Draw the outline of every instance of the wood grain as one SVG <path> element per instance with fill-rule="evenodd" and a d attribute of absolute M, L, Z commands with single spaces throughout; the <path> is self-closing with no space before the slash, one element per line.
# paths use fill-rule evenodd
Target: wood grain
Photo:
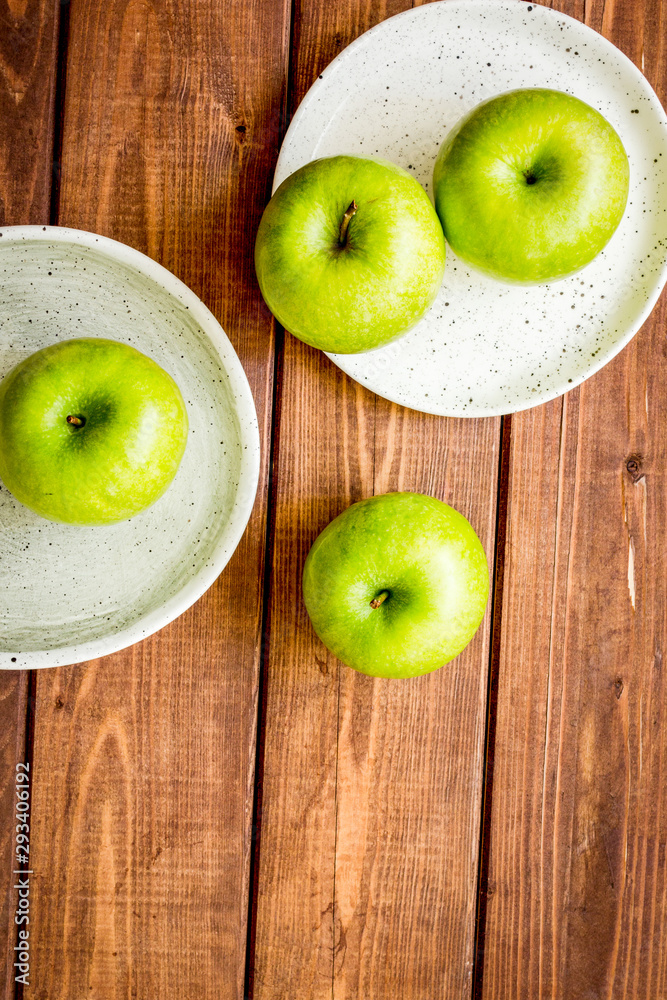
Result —
<path fill-rule="evenodd" d="M 0 119 L 2 126 L 0 145 L 0 226 L 48 223 L 51 183 L 56 65 L 58 3 L 54 0 L 4 0 L 0 4 Z M 18 761 L 24 760 L 26 709 L 28 693 L 28 673 L 0 672 L 0 941 L 4 950 L 2 985 L 7 997 L 14 995 L 13 947 L 16 939 L 14 916 L 16 904 L 15 879 L 12 875 L 14 842 L 15 770 Z"/>
<path fill-rule="evenodd" d="M 0 0 L 0 120 L 2 124 L 2 140 L 0 144 L 0 225 L 41 224 L 48 221 L 51 184 L 58 19 L 59 3 L 55 0 Z"/>
<path fill-rule="evenodd" d="M 314 636 L 301 597 L 301 571 L 307 551 L 319 531 L 349 504 L 365 496 L 400 489 L 419 490 L 448 500 L 471 519 L 492 556 L 500 421 L 447 421 L 407 411 L 377 398 L 349 380 L 322 355 L 285 334 L 274 463 L 276 483 L 265 738 L 254 979 L 255 1000 L 342 998 L 372 999 L 470 997 L 488 649 L 488 623 L 465 654 L 449 668 L 421 680 L 389 683 L 364 677 L 340 665 Z M 349 2 L 343 4 L 296 4 L 291 67 L 293 108 L 327 63 L 359 33 L 405 5 Z"/>
<path fill-rule="evenodd" d="M 656 1000 L 667 996 L 667 810 L 663 795 L 667 776 L 666 687 L 663 678 L 663 654 L 667 644 L 665 551 L 667 546 L 667 464 L 664 336 L 667 308 L 664 296 L 649 322 L 615 361 L 563 400 L 513 418 L 508 503 L 508 527 L 491 812 L 489 873 L 479 995 L 488 1000 L 591 1000 Z M 667 6 L 663 1 L 644 5 L 619 0 L 591 5 L 588 18 L 642 67 L 664 101 L 667 94 L 667 63 L 664 40 Z"/>
<path fill-rule="evenodd" d="M 235 1000 L 243 995 L 266 507 L 266 464 L 273 366 L 273 327 L 253 282 L 252 239 L 267 194 L 280 136 L 286 81 L 286 8 L 283 0 L 243 4 L 213 0 L 168 0 L 159 4 L 127 0 L 71 0 L 59 221 L 120 239 L 158 259 L 187 282 L 220 318 L 248 373 L 258 410 L 264 457 L 258 499 L 249 528 L 229 566 L 205 596 L 171 626 L 138 646 L 103 660 L 42 673 L 37 686 L 33 854 L 36 937 L 30 997 L 49 999 L 124 997 Z"/>

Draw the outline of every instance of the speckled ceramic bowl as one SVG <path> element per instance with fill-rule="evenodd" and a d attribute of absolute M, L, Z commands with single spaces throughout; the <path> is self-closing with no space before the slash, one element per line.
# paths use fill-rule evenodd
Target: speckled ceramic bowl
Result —
<path fill-rule="evenodd" d="M 166 625 L 198 599 L 222 571 L 241 538 L 253 505 L 259 472 L 259 438 L 255 407 L 244 371 L 222 328 L 201 301 L 176 277 L 144 255 L 120 243 L 89 233 L 54 227 L 15 227 L 0 229 L 0 378 L 32 352 L 57 341 L 82 336 L 107 337 L 128 343 L 150 356 L 173 376 L 183 393 L 191 425 L 185 455 L 174 482 L 152 508 L 127 521 L 107 527 L 81 527 L 48 522 L 16 502 L 3 485 L 0 489 L 0 668 L 17 669 L 62 665 L 98 657 L 134 643 Z"/>
<path fill-rule="evenodd" d="M 603 252 L 584 270 L 560 282 L 533 287 L 509 286 L 468 270 L 448 248 L 444 283 L 432 311 L 407 335 L 383 348 L 359 355 L 331 355 L 335 363 L 359 382 L 383 396 L 412 408 L 442 415 L 485 416 L 513 412 L 556 397 L 590 376 L 620 351 L 646 319 L 667 279 L 667 117 L 645 77 L 619 50 L 592 29 L 552 9 L 515 0 L 446 0 L 420 6 L 388 19 L 357 39 L 327 67 L 301 103 L 284 141 L 275 176 L 275 186 L 310 159 L 343 153 L 386 158 L 409 169 L 430 193 L 433 166 L 441 142 L 460 117 L 486 98 L 517 88 L 548 87 L 572 93 L 600 111 L 618 131 L 630 158 L 631 180 L 629 202 L 622 223 Z"/>

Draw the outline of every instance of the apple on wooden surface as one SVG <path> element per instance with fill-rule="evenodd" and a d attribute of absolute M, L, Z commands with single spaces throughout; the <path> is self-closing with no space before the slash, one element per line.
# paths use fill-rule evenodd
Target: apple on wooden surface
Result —
<path fill-rule="evenodd" d="M 618 134 L 599 112 L 577 98 L 559 91 L 538 88 L 511 91 L 483 102 L 461 119 L 444 141 L 436 161 L 433 178 L 435 203 L 449 245 L 462 260 L 494 277 L 512 282 L 541 283 L 567 276 L 589 263 L 606 245 L 622 218 L 629 191 L 629 162 Z"/>
<path fill-rule="evenodd" d="M 335 353 L 358 353 L 386 344 L 413 327 L 433 303 L 441 284 L 445 261 L 445 244 L 440 224 L 426 192 L 408 172 L 391 163 L 352 156 L 342 155 L 312 161 L 295 172 L 280 185 L 264 212 L 256 238 L 255 265 L 261 292 L 270 310 L 285 329 L 312 346 Z"/>
<path fill-rule="evenodd" d="M 464 516 L 437 499 L 417 493 L 399 492 L 376 496 L 354 504 L 331 522 L 315 540 L 304 565 L 303 590 L 306 607 L 317 635 L 342 662 L 366 674 L 390 678 L 406 678 L 433 671 L 458 655 L 473 637 L 483 618 L 489 590 L 489 574 L 484 550 L 474 530 Z"/>
<path fill-rule="evenodd" d="M 153 503 L 173 480 L 185 449 L 188 427 L 187 411 L 177 384 L 155 361 L 126 344 L 96 337 L 64 341 L 38 351 L 17 365 L 0 384 L 0 478 L 17 500 L 47 519 L 81 525 L 104 525 L 132 517 Z"/>

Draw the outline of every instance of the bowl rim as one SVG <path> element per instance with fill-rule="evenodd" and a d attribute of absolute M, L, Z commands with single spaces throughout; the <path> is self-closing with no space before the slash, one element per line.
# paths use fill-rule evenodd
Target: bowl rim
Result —
<path fill-rule="evenodd" d="M 234 348 L 219 322 L 199 297 L 178 277 L 142 252 L 116 240 L 88 231 L 59 226 L 27 225 L 0 227 L 1 244 L 22 242 L 63 243 L 97 250 L 114 261 L 134 268 L 181 302 L 194 318 L 217 352 L 228 376 L 232 397 L 235 403 L 241 446 L 241 458 L 235 500 L 226 529 L 220 536 L 204 566 L 175 594 L 157 608 L 120 631 L 78 644 L 33 651 L 0 651 L 0 669 L 19 670 L 64 666 L 99 658 L 124 649 L 148 637 L 172 622 L 196 602 L 212 585 L 226 566 L 245 532 L 254 504 L 259 480 L 261 447 L 257 414 L 248 379 Z"/>

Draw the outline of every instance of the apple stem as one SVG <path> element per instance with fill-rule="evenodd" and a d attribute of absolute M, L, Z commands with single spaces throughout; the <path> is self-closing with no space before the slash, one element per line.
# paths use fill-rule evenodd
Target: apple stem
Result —
<path fill-rule="evenodd" d="M 339 246 L 345 246 L 347 241 L 347 232 L 350 221 L 357 211 L 357 205 L 355 200 L 353 200 L 345 212 L 340 226 L 339 235 Z"/>
<path fill-rule="evenodd" d="M 385 590 L 380 592 L 381 593 L 370 602 L 370 607 L 375 610 L 390 596 L 388 591 Z"/>
<path fill-rule="evenodd" d="M 85 424 L 85 418 L 74 416 L 76 415 L 68 415 L 66 418 L 66 422 L 72 426 L 76 428 L 81 427 Z"/>

